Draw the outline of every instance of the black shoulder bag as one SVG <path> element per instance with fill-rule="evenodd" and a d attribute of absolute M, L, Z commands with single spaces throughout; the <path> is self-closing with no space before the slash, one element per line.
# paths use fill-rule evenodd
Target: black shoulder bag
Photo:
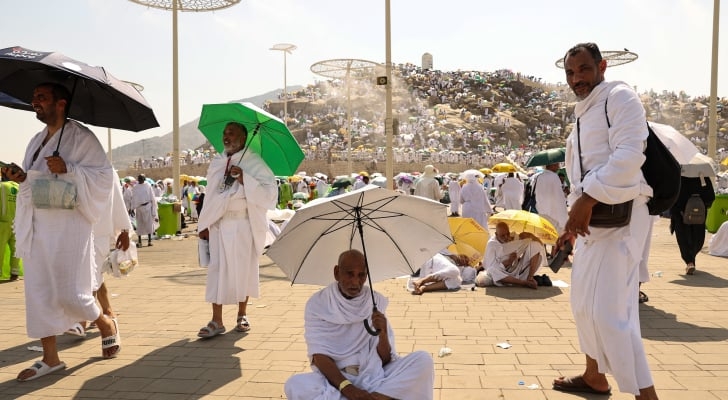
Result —
<path fill-rule="evenodd" d="M 604 228 L 613 228 L 622 227 L 628 225 L 631 219 L 633 199 L 626 202 L 617 204 L 608 204 L 599 202 L 593 206 L 592 213 L 589 225 L 593 227 Z M 577 139 L 581 177 L 581 181 L 588 172 L 584 172 L 581 155 L 580 134 L 580 122 L 577 118 Z"/>

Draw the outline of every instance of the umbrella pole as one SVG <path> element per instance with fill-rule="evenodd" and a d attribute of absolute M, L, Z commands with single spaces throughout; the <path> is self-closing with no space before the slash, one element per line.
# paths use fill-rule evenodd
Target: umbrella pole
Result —
<path fill-rule="evenodd" d="M 365 246 L 363 236 L 363 227 L 361 221 L 361 214 L 360 216 L 361 207 L 356 207 L 356 218 L 358 231 L 359 231 L 362 248 L 365 261 L 365 266 L 369 283 L 371 297 L 372 297 L 373 308 L 373 312 L 377 312 L 377 308 L 374 295 L 372 282 L 368 264 L 368 260 Z M 368 319 L 364 319 L 364 324 L 367 331 L 371 336 L 376 336 L 380 333 L 380 329 L 375 329 L 370 326 Z"/>
<path fill-rule="evenodd" d="M 74 79 L 74 84 L 71 93 L 70 98 L 67 102 L 65 109 L 64 118 L 64 122 L 60 131 L 56 149 L 53 153 L 53 156 L 58 157 L 59 155 L 59 149 L 66 122 L 68 118 L 73 97 L 75 93 L 76 86 L 79 79 Z"/>

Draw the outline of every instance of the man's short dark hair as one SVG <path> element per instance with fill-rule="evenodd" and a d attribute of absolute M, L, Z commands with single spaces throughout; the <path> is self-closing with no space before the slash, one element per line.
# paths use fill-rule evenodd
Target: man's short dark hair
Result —
<path fill-rule="evenodd" d="M 146 180 L 146 176 L 144 174 L 140 174 L 139 176 L 138 174 L 137 180 L 138 178 L 138 183 L 144 183 Z"/>
<path fill-rule="evenodd" d="M 563 59 L 565 65 L 567 56 L 573 56 L 577 54 L 583 50 L 587 50 L 595 61 L 596 65 L 600 63 L 602 59 L 602 56 L 599 48 L 596 43 L 590 42 L 586 42 L 577 44 L 568 50 L 565 55 Z"/>
<path fill-rule="evenodd" d="M 70 106 L 71 98 L 71 94 L 69 90 L 64 86 L 58 83 L 52 82 L 43 82 L 35 87 L 48 87 L 53 95 L 54 101 L 62 100 L 66 100 L 66 106 L 64 112 L 68 113 L 68 107 Z"/>

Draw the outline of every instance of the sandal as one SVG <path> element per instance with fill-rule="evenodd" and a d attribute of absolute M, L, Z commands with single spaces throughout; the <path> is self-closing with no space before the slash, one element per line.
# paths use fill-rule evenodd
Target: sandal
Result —
<path fill-rule="evenodd" d="M 205 339 L 214 337 L 225 332 L 225 327 L 220 325 L 214 321 L 211 320 L 208 324 L 200 329 L 197 336 Z"/>
<path fill-rule="evenodd" d="M 695 265 L 693 264 L 688 264 L 686 267 L 686 275 L 693 275 L 696 269 Z"/>
<path fill-rule="evenodd" d="M 23 382 L 30 381 L 51 373 L 66 368 L 66 364 L 63 362 L 61 362 L 57 365 L 51 367 L 41 360 L 34 362 L 31 367 L 27 368 L 21 372 L 21 374 L 26 370 L 31 370 L 36 373 L 26 378 L 22 378 L 18 377 L 16 381 Z"/>
<path fill-rule="evenodd" d="M 649 301 L 649 299 L 647 295 L 643 291 L 639 291 L 639 303 L 644 303 L 648 301 Z"/>
<path fill-rule="evenodd" d="M 247 319 L 246 315 L 242 315 L 244 316 L 238 316 L 235 330 L 238 332 L 246 332 L 250 330 L 251 328 L 249 321 Z"/>
<path fill-rule="evenodd" d="M 65 334 L 79 337 L 83 338 L 86 336 L 86 332 L 82 325 L 81 324 L 77 322 L 69 329 L 65 332 L 63 333 Z"/>
<path fill-rule="evenodd" d="M 102 357 L 106 359 L 115 358 L 120 353 L 121 349 L 121 338 L 117 318 L 112 318 L 111 320 L 115 328 L 115 334 L 111 336 L 106 337 L 102 337 Z M 109 349 L 116 347 L 116 351 L 107 355 L 103 351 Z"/>

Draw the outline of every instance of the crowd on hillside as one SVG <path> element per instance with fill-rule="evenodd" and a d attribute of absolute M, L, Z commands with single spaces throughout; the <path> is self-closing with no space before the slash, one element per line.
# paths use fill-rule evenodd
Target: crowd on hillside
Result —
<path fill-rule="evenodd" d="M 481 167 L 507 161 L 523 164 L 533 152 L 542 150 L 546 143 L 561 142 L 574 120 L 573 114 L 560 87 L 550 90 L 542 89 L 541 79 L 505 70 L 491 72 L 426 70 L 412 64 L 396 65 L 394 84 L 396 98 L 394 114 L 398 119 L 395 129 L 393 150 L 395 162 L 459 164 Z M 368 79 L 352 80 L 349 87 L 339 79 L 321 82 L 286 94 L 289 100 L 303 99 L 310 102 L 324 100 L 317 106 L 290 110 L 287 122 L 293 132 L 305 132 L 300 141 L 307 160 L 347 161 L 350 157 L 355 161 L 373 161 L 382 162 L 386 161 L 384 111 L 370 105 L 382 104 L 383 91 Z M 641 94 L 651 120 L 672 125 L 684 132 L 695 132 L 689 138 L 701 147 L 706 147 L 708 124 L 707 97 L 690 98 L 686 93 L 656 92 L 651 91 Z M 182 151 L 181 160 L 183 165 L 208 163 L 214 153 L 214 149 L 198 150 Z M 171 165 L 171 155 L 134 160 L 133 168 L 157 168 Z M 350 92 L 356 100 L 350 121 L 351 149 L 347 140 L 347 118 L 346 97 Z M 508 134 L 516 132 L 515 124 L 526 131 L 528 143 L 513 143 Z M 727 99 L 721 99 L 718 104 L 719 116 L 728 117 Z M 691 115 L 678 121 L 669 119 L 664 111 L 669 109 L 681 116 Z M 718 138 L 728 140 L 728 127 L 718 131 Z M 728 156 L 726 149 L 720 146 L 717 155 L 719 160 Z M 457 112 L 458 124 L 452 124 L 452 110 Z M 315 130 L 322 124 L 333 127 L 327 131 Z"/>

